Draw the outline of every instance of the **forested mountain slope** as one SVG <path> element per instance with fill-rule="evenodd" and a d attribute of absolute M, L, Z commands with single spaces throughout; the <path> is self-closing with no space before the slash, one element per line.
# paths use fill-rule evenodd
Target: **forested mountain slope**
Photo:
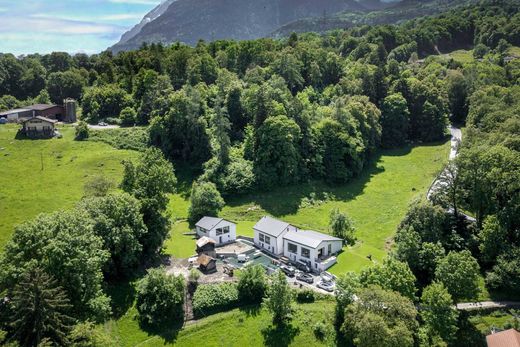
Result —
<path fill-rule="evenodd" d="M 202 38 L 207 41 L 222 39 L 235 39 L 240 40 L 264 37 L 283 25 L 301 18 L 320 16 L 325 13 L 332 14 L 342 11 L 363 11 L 367 8 L 354 0 L 198 0 L 178 0 L 171 3 L 167 10 L 160 16 L 143 26 L 137 35 L 127 40 L 123 40 L 111 48 L 114 51 L 133 49 L 139 48 L 143 42 L 151 43 L 153 42 L 172 43 L 177 41 L 192 45 Z"/>

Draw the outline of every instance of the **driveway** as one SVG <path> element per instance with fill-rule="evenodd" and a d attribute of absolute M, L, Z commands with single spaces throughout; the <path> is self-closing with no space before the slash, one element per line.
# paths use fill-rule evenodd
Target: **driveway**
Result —
<path fill-rule="evenodd" d="M 104 126 L 94 125 L 88 125 L 89 129 L 96 130 L 100 130 L 117 129 L 121 127 L 118 125 L 108 125 Z"/>

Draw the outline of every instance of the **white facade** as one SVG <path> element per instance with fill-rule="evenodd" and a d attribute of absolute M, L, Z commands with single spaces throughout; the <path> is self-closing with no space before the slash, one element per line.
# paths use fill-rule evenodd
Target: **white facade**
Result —
<path fill-rule="evenodd" d="M 207 236 L 215 241 L 217 246 L 233 242 L 235 242 L 236 238 L 236 224 L 221 218 L 209 217 L 203 217 L 196 225 L 196 232 L 199 237 Z"/>
<path fill-rule="evenodd" d="M 296 227 L 284 222 L 275 219 L 265 215 L 260 221 L 255 224 L 254 228 L 254 242 L 256 246 L 273 254 L 279 256 L 283 255 L 283 235 L 289 231 L 295 231 Z"/>
<path fill-rule="evenodd" d="M 263 217 L 254 227 L 254 242 L 257 247 L 277 256 L 284 256 L 294 263 L 301 262 L 307 264 L 312 271 L 317 272 L 324 271 L 336 263 L 336 255 L 342 250 L 343 242 L 341 239 L 325 234 L 308 230 L 301 230 L 289 224 L 270 217 Z"/>
<path fill-rule="evenodd" d="M 323 241 L 316 247 L 302 244 L 284 238 L 284 256 L 294 262 L 300 261 L 308 264 L 311 270 L 317 272 L 323 272 L 336 263 L 335 255 L 341 251 L 342 247 L 342 241 L 335 240 Z"/>

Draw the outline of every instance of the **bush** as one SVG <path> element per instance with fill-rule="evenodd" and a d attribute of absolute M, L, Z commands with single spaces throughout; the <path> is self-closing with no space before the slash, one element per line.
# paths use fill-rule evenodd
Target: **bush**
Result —
<path fill-rule="evenodd" d="M 296 298 L 297 302 L 302 303 L 311 303 L 315 301 L 315 293 L 313 290 L 307 289 L 303 289 L 305 290 L 297 291 Z"/>
<path fill-rule="evenodd" d="M 89 129 L 87 123 L 83 121 L 80 121 L 78 125 L 76 126 L 75 131 L 75 140 L 76 140 L 80 141 L 89 138 Z"/>
<path fill-rule="evenodd" d="M 241 302 L 248 303 L 261 303 L 263 299 L 265 292 L 267 288 L 267 283 L 264 268 L 260 265 L 256 265 L 252 266 L 246 266 L 241 273 L 240 278 L 238 285 L 238 291 L 239 297 Z"/>
<path fill-rule="evenodd" d="M 199 285 L 193 296 L 193 311 L 196 316 L 202 316 L 233 308 L 238 304 L 238 291 L 236 283 L 223 283 L 221 284 L 209 284 Z"/>
<path fill-rule="evenodd" d="M 122 126 L 129 127 L 134 126 L 136 121 L 137 116 L 137 112 L 132 108 L 130 107 L 126 107 L 126 108 L 122 110 L 119 116 L 120 122 Z"/>
<path fill-rule="evenodd" d="M 184 290 L 184 279 L 180 276 L 169 276 L 162 268 L 150 270 L 148 274 L 139 282 L 137 289 L 137 309 L 139 313 L 139 319 L 143 324 L 154 326 L 165 324 L 169 324 L 175 320 L 182 320 L 183 316 Z"/>
<path fill-rule="evenodd" d="M 317 322 L 313 327 L 313 332 L 315 336 L 319 341 L 323 341 L 325 338 L 327 333 L 327 329 L 326 325 L 322 322 Z"/>

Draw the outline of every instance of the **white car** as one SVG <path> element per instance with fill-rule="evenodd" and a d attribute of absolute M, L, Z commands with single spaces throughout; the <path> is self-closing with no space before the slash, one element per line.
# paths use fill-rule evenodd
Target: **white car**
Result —
<path fill-rule="evenodd" d="M 333 292 L 335 289 L 335 284 L 336 283 L 327 281 L 321 280 L 317 283 L 317 287 L 329 292 Z"/>

